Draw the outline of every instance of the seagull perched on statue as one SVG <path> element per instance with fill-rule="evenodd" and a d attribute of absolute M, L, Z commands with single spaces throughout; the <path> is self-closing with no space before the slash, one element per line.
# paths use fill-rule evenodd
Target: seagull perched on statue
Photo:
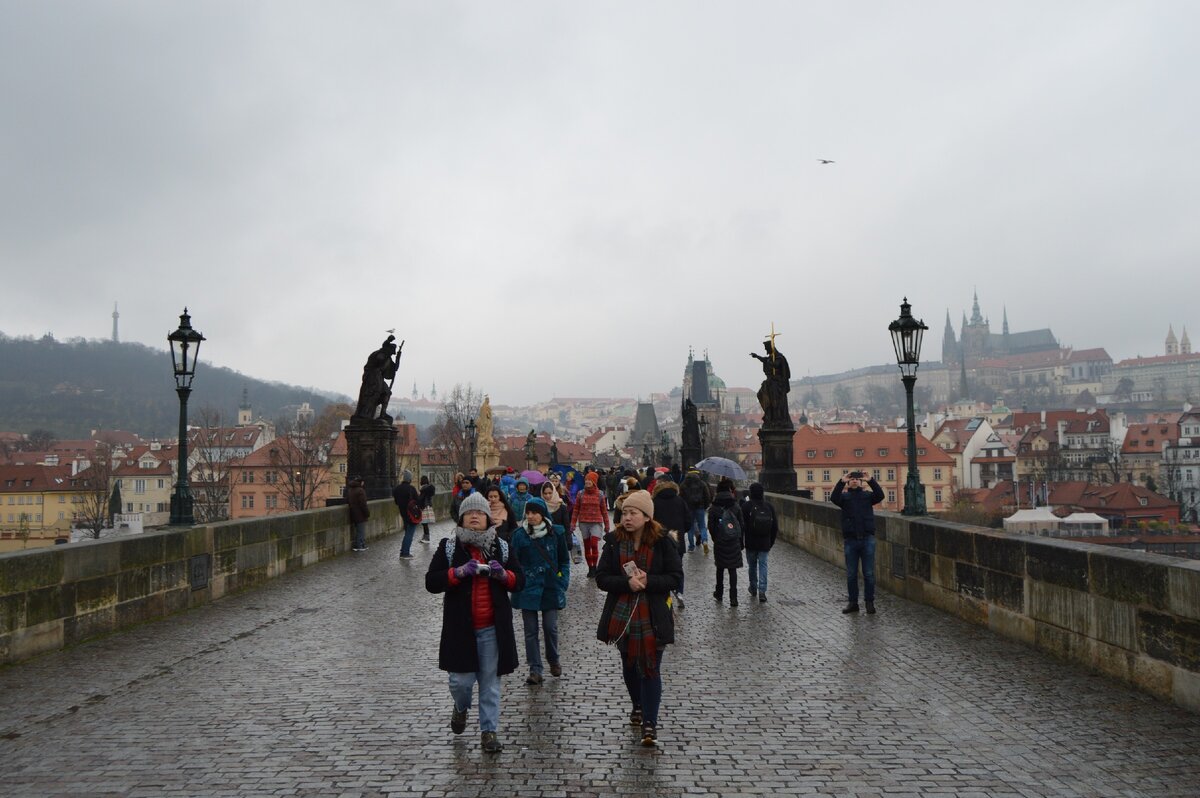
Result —
<path fill-rule="evenodd" d="M 821 158 L 817 159 L 820 164 L 831 164 L 835 163 L 835 161 L 827 159 L 826 159 Z"/>

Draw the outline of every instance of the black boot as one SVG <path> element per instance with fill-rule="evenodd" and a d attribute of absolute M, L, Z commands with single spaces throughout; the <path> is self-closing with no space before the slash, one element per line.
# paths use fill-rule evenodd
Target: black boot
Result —
<path fill-rule="evenodd" d="M 730 594 L 730 607 L 738 607 L 738 599 L 736 589 L 731 589 Z"/>

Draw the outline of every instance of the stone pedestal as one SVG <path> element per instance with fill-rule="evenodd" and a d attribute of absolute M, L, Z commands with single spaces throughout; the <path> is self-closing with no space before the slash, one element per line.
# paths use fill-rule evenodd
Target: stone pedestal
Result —
<path fill-rule="evenodd" d="M 698 447 L 688 447 L 686 446 L 681 448 L 681 457 L 682 461 L 681 466 L 685 473 L 697 463 L 700 459 L 701 449 Z"/>
<path fill-rule="evenodd" d="M 499 451 L 493 440 L 489 438 L 485 441 L 480 441 L 475 457 L 474 465 L 480 474 L 484 474 L 489 469 L 499 466 L 500 456 Z"/>
<path fill-rule="evenodd" d="M 793 461 L 793 447 L 794 429 L 772 429 L 762 428 L 758 433 L 763 453 L 763 465 L 759 479 L 765 490 L 771 492 L 793 495 L 797 492 L 797 481 Z"/>
<path fill-rule="evenodd" d="M 364 480 L 368 500 L 390 498 L 394 486 L 398 483 L 395 454 L 397 431 L 390 423 L 355 419 L 345 429 L 348 447 L 347 476 L 358 475 Z"/>

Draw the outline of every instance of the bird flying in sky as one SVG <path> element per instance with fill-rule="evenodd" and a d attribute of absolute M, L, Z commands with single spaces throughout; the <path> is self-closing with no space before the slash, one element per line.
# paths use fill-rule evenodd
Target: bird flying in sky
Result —
<path fill-rule="evenodd" d="M 827 159 L 826 159 L 821 158 L 817 159 L 820 164 L 831 164 L 835 163 L 835 161 Z"/>

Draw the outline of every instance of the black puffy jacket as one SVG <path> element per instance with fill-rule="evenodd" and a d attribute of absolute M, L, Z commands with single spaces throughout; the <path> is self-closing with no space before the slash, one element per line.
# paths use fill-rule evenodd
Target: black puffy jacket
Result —
<path fill-rule="evenodd" d="M 842 531 L 844 539 L 862 539 L 875 533 L 875 521 L 873 505 L 880 503 L 884 498 L 884 492 L 873 477 L 868 483 L 871 488 L 870 493 L 863 489 L 845 490 L 845 481 L 839 479 L 830 497 L 830 501 L 842 509 Z"/>

